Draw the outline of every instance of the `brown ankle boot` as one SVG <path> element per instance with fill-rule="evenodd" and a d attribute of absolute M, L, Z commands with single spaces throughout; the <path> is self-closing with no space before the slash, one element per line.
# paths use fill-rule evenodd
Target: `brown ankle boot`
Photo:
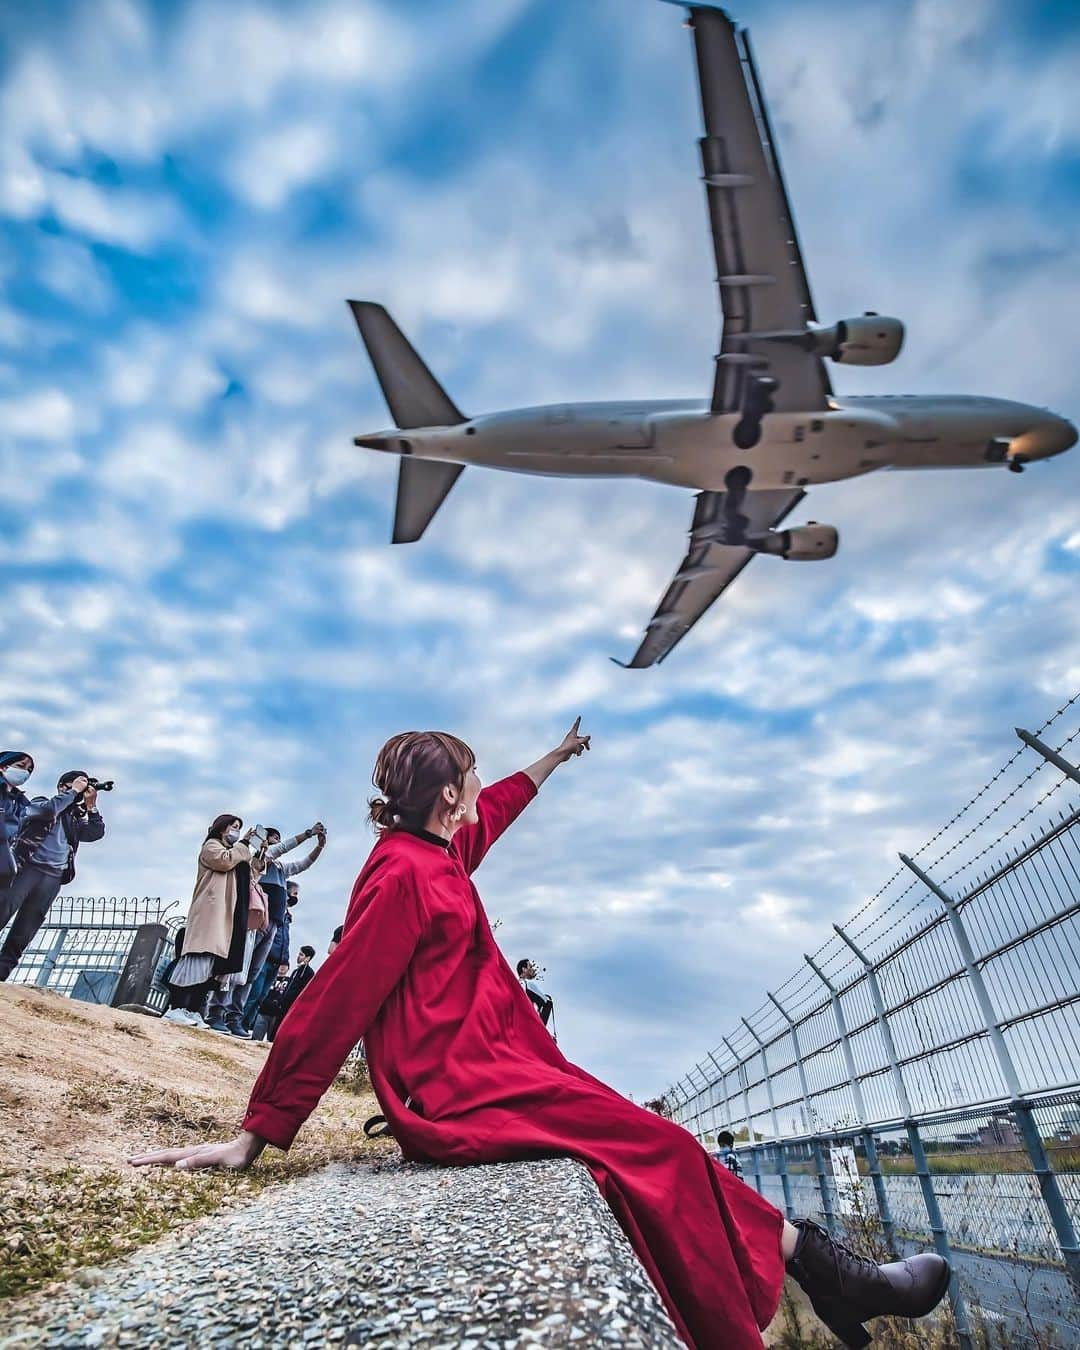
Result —
<path fill-rule="evenodd" d="M 793 1224 L 800 1232 L 794 1254 L 787 1264 L 788 1271 L 809 1297 L 815 1312 L 833 1334 L 852 1350 L 859 1350 L 870 1343 L 871 1336 L 861 1324 L 866 1320 L 884 1315 L 918 1318 L 928 1313 L 941 1301 L 947 1291 L 951 1273 L 948 1262 L 938 1254 L 925 1253 L 903 1260 L 881 1265 L 857 1255 L 841 1243 L 834 1241 L 823 1228 L 809 1220 L 798 1220 Z"/>

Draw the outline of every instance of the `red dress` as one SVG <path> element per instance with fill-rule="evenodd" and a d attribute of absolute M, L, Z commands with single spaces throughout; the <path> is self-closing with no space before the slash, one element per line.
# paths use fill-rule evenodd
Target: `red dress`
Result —
<path fill-rule="evenodd" d="M 782 1214 L 714 1160 L 687 1130 L 637 1106 L 564 1059 L 496 945 L 471 875 L 489 848 L 537 793 L 531 778 L 520 772 L 484 790 L 478 798 L 479 825 L 460 827 L 449 847 L 401 830 L 386 834 L 376 843 L 354 887 L 340 943 L 286 1015 L 253 1092 L 244 1125 L 276 1146 L 287 1148 L 357 1042 L 364 1038 L 374 1089 L 402 1152 L 411 1160 L 461 1165 L 568 1154 L 586 1164 L 657 1288 L 684 1340 L 698 1350 L 761 1350 L 760 1333 L 776 1312 L 783 1280 Z"/>

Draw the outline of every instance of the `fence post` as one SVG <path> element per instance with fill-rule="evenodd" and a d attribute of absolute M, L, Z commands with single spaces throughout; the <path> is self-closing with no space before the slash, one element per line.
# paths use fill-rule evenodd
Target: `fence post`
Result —
<path fill-rule="evenodd" d="M 898 1251 L 895 1239 L 895 1228 L 877 1152 L 873 1131 L 870 1127 L 865 1109 L 861 1107 L 861 1120 L 868 1167 L 887 1245 L 892 1252 Z M 862 964 L 869 984 L 872 976 L 876 983 L 876 975 L 868 959 L 840 927 L 834 923 L 834 930 L 856 955 Z"/>
<path fill-rule="evenodd" d="M 949 1295 L 956 1323 L 957 1337 L 963 1350 L 974 1350 L 974 1342 L 965 1298 L 960 1290 L 950 1245 L 935 1191 L 924 1148 L 915 1119 L 909 1119 L 905 1122 L 915 1170 L 919 1180 L 936 1250 L 952 1267 L 949 1286 Z"/>
<path fill-rule="evenodd" d="M 829 1234 L 835 1233 L 835 1218 L 832 1209 L 820 1138 L 817 1131 L 796 1024 L 773 993 L 767 995 L 787 1024 L 791 1035 L 806 1118 L 819 1186 L 823 1213 Z"/>
<path fill-rule="evenodd" d="M 867 1162 L 875 1199 L 886 1237 L 886 1242 L 891 1251 L 896 1251 L 896 1235 L 882 1177 L 882 1170 L 877 1162 L 877 1147 L 873 1141 L 873 1132 L 868 1125 L 867 1105 L 863 1097 L 863 1087 L 857 1074 L 844 1011 L 836 986 L 815 962 L 813 957 L 805 956 L 806 963 L 829 992 L 829 1001 L 833 1007 L 833 1015 L 848 1076 L 864 1146 L 867 1151 Z"/>
<path fill-rule="evenodd" d="M 1075 1297 L 1080 1298 L 1080 1251 L 1077 1246 L 1073 1223 L 1059 1186 L 1058 1179 L 1051 1166 L 1034 1115 L 1032 1102 L 1025 1099 L 1017 1099 L 1011 1103 L 1012 1112 L 1019 1125 L 1040 1189 L 1061 1247 L 1068 1277 Z"/>
<path fill-rule="evenodd" d="M 1017 1073 L 1003 1036 L 981 972 L 978 966 L 962 919 L 954 899 L 908 856 L 900 853 L 900 860 L 943 903 L 956 944 L 981 1013 L 986 1030 L 1005 1083 L 1012 1098 L 1019 1098 L 1022 1093 Z"/>
<path fill-rule="evenodd" d="M 957 1280 L 950 1245 L 935 1192 L 924 1148 L 904 1081 L 875 965 L 847 933 L 834 923 L 834 929 L 863 965 L 899 1104 L 905 1117 L 904 1122 L 936 1250 L 954 1267 L 950 1280 L 949 1294 L 962 1350 L 973 1350 L 974 1345 L 966 1302 Z"/>
<path fill-rule="evenodd" d="M 1073 1223 L 1034 1120 L 1031 1105 L 1024 1097 L 1012 1058 L 1004 1039 L 995 1010 L 969 940 L 963 920 L 955 900 L 906 855 L 900 854 L 901 860 L 943 904 L 992 1046 L 1011 1097 L 1011 1107 L 1021 1131 L 1032 1167 L 1059 1243 L 1070 1280 L 1076 1290 L 1080 1292 L 1080 1252 Z"/>
<path fill-rule="evenodd" d="M 56 934 L 44 959 L 35 980 L 35 984 L 40 987 L 47 987 L 51 976 L 66 941 L 69 930 L 68 926 L 56 929 Z"/>
<path fill-rule="evenodd" d="M 714 1067 L 720 1076 L 719 1080 L 715 1079 L 711 1082 L 710 1087 L 715 1090 L 718 1081 L 723 1087 L 724 1072 L 721 1066 L 711 1051 L 707 1051 L 708 1058 L 712 1061 Z M 713 1133 L 718 1133 L 720 1128 L 717 1119 L 717 1104 L 714 1099 L 710 1107 L 713 1129 Z M 725 1118 L 724 1128 L 729 1127 L 730 1121 Z"/>
<path fill-rule="evenodd" d="M 863 964 L 875 1010 L 875 1015 L 882 1037 L 898 1102 L 905 1121 L 914 1115 L 899 1064 L 898 1056 L 887 1014 L 875 966 L 838 925 L 834 925 L 835 930 Z"/>
<path fill-rule="evenodd" d="M 867 1118 L 865 1103 L 855 1066 L 843 1010 L 838 991 L 821 969 L 810 956 L 804 954 L 804 959 L 825 986 L 829 995 L 841 1045 L 845 1066 L 852 1092 L 857 1116 L 860 1124 L 865 1125 Z"/>
<path fill-rule="evenodd" d="M 751 1161 L 754 1174 L 755 1188 L 760 1195 L 762 1191 L 760 1164 L 752 1120 L 750 1112 L 747 1077 L 743 1062 L 734 1051 L 726 1038 L 722 1038 L 724 1044 L 732 1055 L 736 1062 L 736 1071 L 741 1085 L 743 1101 L 744 1115 L 751 1155 Z"/>
<path fill-rule="evenodd" d="M 775 1146 L 778 1153 L 778 1161 L 786 1215 L 790 1221 L 794 1218 L 785 1153 L 780 1141 L 780 1134 L 765 1042 L 760 1037 L 745 1017 L 740 1019 L 760 1049 Z"/>
<path fill-rule="evenodd" d="M 1018 737 L 1061 771 L 1076 782 L 1080 782 L 1080 770 L 1032 734 L 1020 728 L 1014 728 Z"/>

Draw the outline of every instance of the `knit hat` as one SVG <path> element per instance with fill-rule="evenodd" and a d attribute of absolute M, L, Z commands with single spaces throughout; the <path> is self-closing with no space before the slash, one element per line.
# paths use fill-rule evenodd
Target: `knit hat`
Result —
<path fill-rule="evenodd" d="M 84 770 L 72 770 L 66 772 L 59 777 L 58 781 L 58 785 L 63 788 L 67 786 L 76 779 L 80 777 L 89 777 L 88 773 Z"/>
<path fill-rule="evenodd" d="M 29 760 L 32 768 L 34 764 L 33 757 L 24 751 L 2 751 L 0 754 L 0 770 L 12 763 L 25 759 Z"/>

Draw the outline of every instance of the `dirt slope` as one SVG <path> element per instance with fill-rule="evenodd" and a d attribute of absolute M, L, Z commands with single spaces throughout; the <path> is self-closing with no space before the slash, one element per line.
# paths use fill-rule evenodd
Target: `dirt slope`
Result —
<path fill-rule="evenodd" d="M 88 1264 L 97 1264 L 223 1206 L 238 1203 L 272 1183 L 333 1161 L 396 1148 L 391 1144 L 372 1145 L 362 1134 L 362 1122 L 379 1108 L 366 1084 L 342 1082 L 332 1088 L 288 1155 L 271 1150 L 246 1174 L 182 1174 L 131 1169 L 124 1159 L 141 1148 L 227 1137 L 238 1127 L 250 1088 L 264 1061 L 267 1047 L 78 1002 L 33 987 L 0 984 L 0 1243 L 0 1298 L 23 1294 Z"/>

